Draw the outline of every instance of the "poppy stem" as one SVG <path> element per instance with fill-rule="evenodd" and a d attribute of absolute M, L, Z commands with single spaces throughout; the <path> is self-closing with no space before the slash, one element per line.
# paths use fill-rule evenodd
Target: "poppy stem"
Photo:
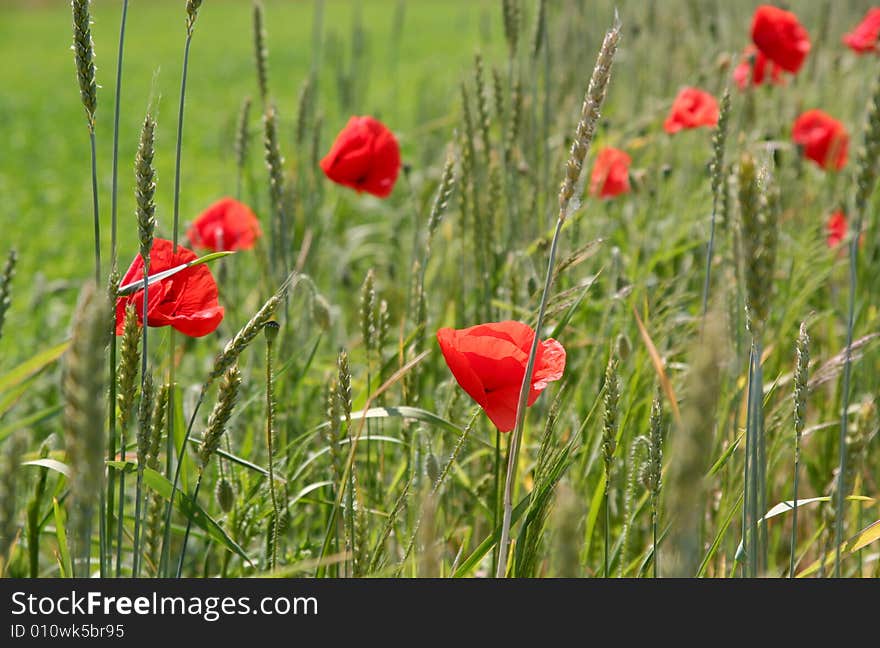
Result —
<path fill-rule="evenodd" d="M 146 385 L 148 374 L 148 303 L 150 258 L 148 254 L 144 259 L 143 280 L 144 284 L 142 340 L 141 367 L 141 400 L 147 398 L 147 390 Z M 140 560 L 142 484 L 144 468 L 139 462 L 138 468 L 135 495 L 135 509 L 132 568 L 132 577 L 137 578 L 139 574 Z M 120 524 L 122 519 L 120 515 Z"/>
<path fill-rule="evenodd" d="M 518 458 L 526 410 L 526 404 L 530 390 L 541 330 L 550 293 L 559 238 L 565 218 L 564 213 L 560 213 L 550 248 L 547 271 L 532 343 L 518 400 L 516 422 L 509 445 L 507 470 L 504 491 L 502 527 L 499 548 L 499 559 L 496 571 L 496 578 L 506 577 L 510 537 L 510 530 L 513 507 L 513 489 L 518 463 Z"/>
<path fill-rule="evenodd" d="M 274 428 L 274 412 L 273 353 L 274 334 L 270 334 L 267 328 L 266 361 L 266 428 L 268 463 L 268 476 L 271 501 L 273 512 L 271 527 L 271 538 L 270 571 L 274 572 L 277 567 L 277 560 L 279 532 L 279 525 L 281 513 L 277 497 L 274 470 L 274 457 L 273 438 L 275 433 Z M 277 333 L 277 324 L 274 329 Z"/>
<path fill-rule="evenodd" d="M 117 68 L 115 94 L 111 195 L 111 282 L 117 285 L 117 198 L 118 176 L 118 151 L 122 66 L 125 30 L 128 0 L 123 0 L 117 61 Z M 114 521 L 113 516 L 116 470 L 109 469 L 105 500 L 106 510 L 102 511 L 100 564 L 102 577 L 108 576 L 112 552 L 111 531 Z M 110 342 L 110 362 L 108 458 L 115 461 L 116 449 L 116 408 L 117 388 L 116 363 L 117 349 L 115 331 Z M 110 289 L 116 291 L 115 285 Z"/>
<path fill-rule="evenodd" d="M 501 456 L 500 452 L 501 436 L 501 432 L 496 427 L 496 437 L 494 463 L 494 491 L 493 514 L 493 528 L 498 528 L 499 514 L 501 510 L 502 504 L 500 485 Z M 498 559 L 498 545 L 496 545 L 493 554 L 493 562 L 492 560 L 493 571 L 497 569 Z"/>
<path fill-rule="evenodd" d="M 841 544 L 843 532 L 843 522 L 845 495 L 845 475 L 847 455 L 847 432 L 850 389 L 855 302 L 855 296 L 857 285 L 857 259 L 862 217 L 860 212 L 855 220 L 854 229 L 851 235 L 849 253 L 849 291 L 846 348 L 843 374 L 842 397 L 839 442 L 839 459 L 837 475 L 837 488 L 835 506 L 835 519 L 834 542 L 835 548 L 834 577 L 839 579 L 840 575 Z"/>

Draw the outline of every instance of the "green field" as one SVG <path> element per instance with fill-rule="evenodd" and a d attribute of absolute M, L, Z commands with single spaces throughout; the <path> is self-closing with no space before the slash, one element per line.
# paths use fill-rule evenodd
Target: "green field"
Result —
<path fill-rule="evenodd" d="M 606 145 L 627 150 L 631 193 L 601 201 L 580 187 L 562 233 L 542 338 L 555 337 L 567 349 L 566 373 L 529 408 L 515 487 L 511 576 L 603 576 L 651 576 L 658 532 L 661 576 L 788 576 L 793 516 L 787 508 L 756 534 L 768 557 L 742 560 L 745 439 L 760 434 L 760 514 L 793 496 L 795 441 L 795 343 L 801 321 L 808 324 L 812 364 L 800 454 L 798 499 L 835 496 L 850 291 L 848 245 L 828 248 L 825 220 L 841 207 L 854 223 L 857 176 L 869 181 L 857 264 L 846 461 L 845 503 L 812 500 L 799 509 L 795 539 L 796 573 L 832 575 L 836 516 L 842 517 L 840 572 L 846 576 L 880 576 L 874 521 L 878 519 L 880 356 L 880 243 L 875 158 L 863 156 L 866 112 L 879 97 L 880 57 L 856 55 L 840 42 L 867 10 L 864 2 L 791 2 L 812 43 L 805 65 L 783 83 L 739 91 L 730 77 L 747 43 L 754 2 L 548 0 L 544 36 L 535 42 L 537 1 L 519 0 L 518 41 L 510 48 L 499 0 L 263 0 L 271 102 L 277 107 L 285 181 L 292 192 L 290 257 L 305 276 L 277 313 L 282 329 L 276 352 L 276 454 L 269 458 L 265 435 L 265 341 L 261 334 L 241 356 L 242 392 L 228 428 L 227 458 L 209 465 L 197 500 L 210 521 L 195 524 L 182 567 L 186 576 L 267 574 L 272 568 L 271 530 L 276 518 L 265 467 L 272 463 L 281 496 L 277 567 L 284 575 L 493 576 L 497 563 L 509 435 L 498 433 L 452 378 L 436 343 L 436 329 L 512 319 L 535 325 L 566 163 L 602 37 L 619 12 L 622 35 L 601 116 L 584 168 L 587 187 L 595 153 Z M 18 539 L 3 563 L 11 576 L 67 574 L 51 496 L 64 502 L 72 487 L 59 471 L 27 464 L 44 447 L 48 457 L 71 466 L 69 398 L 61 387 L 70 353 L 60 357 L 80 290 L 93 273 L 92 200 L 88 133 L 74 66 L 69 2 L 4 2 L 0 22 L 0 260 L 14 246 L 20 257 L 0 341 L 0 442 L 17 469 L 0 475 L 0 533 L 13 528 Z M 236 125 L 243 98 L 253 98 L 242 194 L 269 231 L 271 214 L 249 0 L 206 0 L 198 14 L 189 61 L 179 195 L 182 229 L 212 201 L 237 192 Z M 185 32 L 183 2 L 130 0 L 125 44 L 119 144 L 119 264 L 123 273 L 138 251 L 133 168 L 141 125 L 148 107 L 156 118 L 157 236 L 171 238 L 178 108 Z M 166 381 L 175 349 L 176 443 L 217 355 L 284 278 L 265 237 L 261 246 L 212 264 L 227 315 L 216 333 L 197 340 L 150 328 L 149 364 L 158 386 Z M 375 116 L 388 125 L 398 138 L 405 168 L 387 201 L 330 183 L 315 165 L 352 114 Z M 116 60 L 121 2 L 93 0 L 93 34 L 98 64 L 97 159 L 104 277 L 109 273 L 111 168 Z M 701 308 L 712 207 L 713 128 L 666 134 L 661 127 L 674 97 L 683 85 L 730 97 L 707 318 Z M 826 172 L 803 157 L 790 136 L 796 116 L 818 107 L 842 122 L 850 135 L 848 164 L 839 172 Z M 659 384 L 663 399 L 663 481 L 655 530 L 644 473 L 650 413 Z M 748 198 L 742 186 L 745 155 L 761 170 L 755 209 L 773 217 L 771 254 L 749 259 Z M 388 313 L 379 348 L 365 346 L 361 287 L 370 269 Z M 746 301 L 770 304 L 760 341 L 763 376 L 749 416 L 750 346 Z M 455 189 L 427 251 L 428 221 L 447 154 L 456 173 Z M 131 574 L 135 508 L 134 471 L 126 481 L 120 574 Z M 340 424 L 338 363 L 340 350 L 348 353 L 354 421 Z M 143 486 L 149 502 L 163 504 L 172 461 L 162 441 L 161 468 Z M 98 515 L 94 516 L 90 572 L 115 574 L 115 542 L 99 566 Z M 169 543 L 176 561 L 192 508 L 176 504 Z M 608 404 L 606 370 L 610 357 L 617 361 L 621 393 L 616 407 Z M 184 462 L 181 491 L 193 495 L 198 467 L 192 454 Z M 226 479 L 235 484 L 234 506 L 220 507 L 214 486 Z M 200 439 L 217 392 L 212 384 L 193 430 Z M 382 438 L 359 444 L 347 473 L 348 436 Z M 323 328 L 314 295 L 328 302 L 331 324 Z M 165 531 L 154 511 L 147 510 L 144 526 Z M 126 436 L 134 470 L 136 419 Z M 367 406 L 391 408 L 372 412 L 361 427 L 357 413 Z M 603 459 L 614 439 L 608 490 Z M 12 452 L 12 438 L 27 439 L 24 456 Z M 308 78 L 317 90 L 305 104 L 300 98 Z M 41 521 L 36 526 L 24 511 L 32 501 Z M 482 56 L 482 82 L 475 78 L 475 54 Z M 141 574 L 156 573 L 151 555 Z"/>

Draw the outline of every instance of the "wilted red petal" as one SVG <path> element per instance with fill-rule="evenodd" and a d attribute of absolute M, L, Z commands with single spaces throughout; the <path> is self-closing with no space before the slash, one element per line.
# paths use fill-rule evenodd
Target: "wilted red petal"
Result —
<path fill-rule="evenodd" d="M 353 116 L 339 134 L 327 155 L 320 162 L 321 168 L 329 179 L 337 183 L 384 198 L 391 193 L 400 169 L 401 162 L 398 142 L 391 131 L 382 123 L 369 116 Z"/>

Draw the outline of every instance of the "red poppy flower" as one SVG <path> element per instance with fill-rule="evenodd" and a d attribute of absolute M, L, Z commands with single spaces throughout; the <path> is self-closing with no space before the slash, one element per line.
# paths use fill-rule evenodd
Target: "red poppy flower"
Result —
<path fill-rule="evenodd" d="M 664 129 L 667 133 L 672 134 L 684 129 L 689 129 L 704 126 L 713 126 L 717 124 L 719 114 L 718 103 L 712 95 L 699 89 L 691 87 L 687 87 L 681 90 L 673 102 L 670 112 L 664 123 Z"/>
<path fill-rule="evenodd" d="M 770 5 L 761 5 L 756 10 L 753 17 L 751 32 L 753 41 L 768 59 L 787 71 L 796 74 L 802 65 L 811 47 L 808 33 L 793 13 Z"/>
<path fill-rule="evenodd" d="M 606 147 L 599 152 L 592 171 L 590 183 L 590 195 L 602 198 L 608 198 L 629 192 L 630 188 L 629 177 L 629 166 L 631 162 L 630 156 L 622 150 Z"/>
<path fill-rule="evenodd" d="M 844 35 L 842 41 L 849 47 L 858 54 L 863 54 L 867 52 L 878 52 L 878 38 L 880 38 L 880 8 L 875 7 L 868 10 L 863 19 L 851 32 Z"/>
<path fill-rule="evenodd" d="M 519 394 L 535 333 L 528 325 L 515 321 L 505 321 L 478 325 L 463 329 L 441 328 L 437 333 L 437 338 L 446 362 L 460 386 L 481 406 L 496 427 L 502 432 L 509 432 L 514 428 Z M 566 353 L 561 344 L 551 338 L 539 343 L 527 405 L 531 406 L 548 384 L 561 378 L 565 367 Z"/>
<path fill-rule="evenodd" d="M 215 202 L 202 212 L 193 222 L 188 231 L 187 235 L 193 247 L 205 248 L 215 252 L 250 249 L 261 234 L 259 222 L 256 216 L 248 206 L 230 197 L 226 197 Z"/>
<path fill-rule="evenodd" d="M 388 128 L 376 119 L 368 116 L 353 116 L 339 134 L 327 155 L 321 160 L 320 165 L 326 176 L 334 182 L 384 198 L 391 193 L 401 166 L 400 152 L 397 140 Z"/>
<path fill-rule="evenodd" d="M 223 319 L 224 309 L 218 302 L 218 287 L 207 265 L 201 264 L 183 270 L 168 278 L 150 285 L 148 291 L 147 322 L 150 327 L 171 326 L 189 337 L 201 337 L 214 331 Z M 176 255 L 172 253 L 173 246 L 171 241 L 155 238 L 150 256 L 150 274 L 156 274 L 196 259 L 196 254 L 186 248 L 178 246 Z M 116 335 L 122 335 L 125 311 L 129 302 L 135 305 L 139 323 L 143 326 L 143 289 L 132 294 L 119 298 L 116 305 Z M 138 254 L 123 277 L 121 284 L 125 285 L 143 278 L 143 261 Z"/>
<path fill-rule="evenodd" d="M 829 218 L 826 224 L 827 238 L 827 243 L 830 248 L 835 247 L 845 240 L 848 229 L 848 224 L 846 216 L 842 210 L 837 210 Z"/>
<path fill-rule="evenodd" d="M 766 56 L 753 45 L 748 45 L 742 54 L 741 61 L 734 70 L 733 77 L 736 84 L 740 90 L 745 90 L 749 85 L 758 86 L 765 81 L 767 74 L 767 69 L 769 65 L 770 77 L 769 81 L 774 84 L 784 84 L 783 69 L 775 63 L 768 60 Z"/>
<path fill-rule="evenodd" d="M 848 151 L 849 136 L 843 124 L 817 108 L 805 112 L 798 117 L 793 124 L 792 133 L 793 140 L 802 147 L 804 155 L 824 169 L 841 169 L 846 164 Z"/>
<path fill-rule="evenodd" d="M 834 248 L 845 242 L 848 232 L 849 227 L 848 220 L 845 214 L 842 210 L 836 210 L 829 218 L 826 224 L 827 242 L 829 248 Z M 859 239 L 859 245 L 863 246 L 865 238 L 865 232 L 863 231 Z"/>

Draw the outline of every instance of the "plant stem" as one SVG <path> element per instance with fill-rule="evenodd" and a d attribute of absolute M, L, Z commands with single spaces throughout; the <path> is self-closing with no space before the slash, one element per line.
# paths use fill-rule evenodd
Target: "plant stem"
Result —
<path fill-rule="evenodd" d="M 172 254 L 177 254 L 179 232 L 179 209 L 182 141 L 188 65 L 189 55 L 193 31 L 188 27 L 185 43 L 182 73 L 178 118 L 176 146 L 173 209 Z M 166 511 L 165 525 L 159 573 L 164 574 L 163 567 L 168 568 L 170 546 L 170 520 L 174 497 L 179 478 L 181 466 L 195 414 L 204 397 L 203 389 L 179 453 L 171 495 Z M 175 333 L 173 329 L 170 334 L 169 351 L 169 390 L 167 425 L 168 432 L 167 447 L 168 455 L 166 459 L 167 474 L 170 474 L 174 444 L 174 391 Z"/>
<path fill-rule="evenodd" d="M 181 577 L 189 535 L 191 530 L 192 522 L 192 515 L 189 515 L 187 521 L 180 556 L 175 576 L 178 580 Z M 196 503 L 202 481 L 204 470 L 200 470 L 191 500 L 194 506 Z M 172 500 L 175 493 L 172 490 Z"/>
<path fill-rule="evenodd" d="M 277 555 L 278 527 L 280 516 L 280 510 L 278 505 L 275 482 L 274 469 L 273 441 L 274 431 L 274 403 L 273 382 L 272 361 L 273 341 L 271 337 L 267 336 L 266 355 L 266 427 L 268 458 L 268 473 L 271 501 L 273 510 L 272 533 L 272 551 L 270 557 L 270 571 L 274 572 L 277 567 Z"/>
<path fill-rule="evenodd" d="M 837 477 L 838 485 L 835 506 L 836 515 L 834 540 L 835 548 L 834 577 L 840 578 L 840 564 L 845 494 L 843 480 L 846 468 L 847 450 L 847 431 L 850 388 L 853 334 L 854 326 L 855 296 L 857 285 L 857 260 L 858 246 L 861 233 L 861 214 L 859 214 L 850 240 L 849 255 L 849 295 L 847 329 L 846 348 L 843 376 L 841 417 L 839 439 L 839 456 Z"/>
<path fill-rule="evenodd" d="M 526 403 L 530 389 L 538 347 L 540 332 L 543 322 L 552 282 L 558 242 L 564 221 L 564 216 L 559 215 L 550 249 L 547 271 L 531 348 L 518 400 L 516 422 L 510 442 L 503 505 L 504 509 L 499 550 L 499 560 L 495 576 L 500 579 L 506 575 L 510 540 L 510 530 L 513 507 L 513 488 L 517 470 L 519 452 L 526 410 Z"/>
<path fill-rule="evenodd" d="M 499 514 L 502 503 L 500 484 L 501 458 L 500 450 L 501 438 L 501 431 L 496 429 L 496 437 L 494 461 L 494 491 L 493 514 L 493 529 L 498 527 Z M 498 559 L 498 545 L 496 545 L 493 551 L 492 562 L 492 568 L 494 572 L 497 569 Z"/>
<path fill-rule="evenodd" d="M 115 282 L 118 262 L 117 243 L 117 207 L 119 126 L 123 52 L 128 0 L 123 0 L 117 61 L 117 68 L 115 94 L 111 194 L 111 281 Z M 112 469 L 108 469 L 108 482 L 105 496 L 102 491 L 101 552 L 100 556 L 101 576 L 108 576 L 112 549 L 110 531 L 113 526 L 113 514 L 116 472 Z M 108 459 L 114 460 L 116 455 L 116 410 L 117 388 L 116 366 L 117 350 L 115 331 L 111 336 L 110 345 L 109 426 Z"/>
<path fill-rule="evenodd" d="M 744 557 L 744 574 L 751 576 L 754 549 L 753 548 L 754 538 L 752 532 L 751 483 L 753 468 L 751 460 L 751 453 L 754 442 L 752 438 L 752 407 L 753 373 L 752 351 L 750 347 L 748 366 L 748 373 L 746 423 L 744 455 L 743 489 L 742 537 Z"/>
<path fill-rule="evenodd" d="M 133 543 L 132 574 L 133 578 L 139 578 L 140 562 L 140 547 L 141 525 L 142 490 L 143 474 L 143 469 L 139 464 L 138 468 L 136 481 L 134 535 Z"/>
<path fill-rule="evenodd" d="M 789 578 L 793 578 L 795 569 L 797 534 L 798 512 L 798 496 L 799 474 L 800 452 L 800 434 L 796 434 L 794 469 L 793 490 L 792 524 L 790 546 L 790 555 Z"/>
<path fill-rule="evenodd" d="M 757 339 L 755 343 L 755 373 L 756 377 L 755 402 L 756 427 L 757 441 L 756 447 L 757 457 L 757 469 L 756 473 L 757 483 L 756 496 L 757 500 L 756 515 L 758 536 L 758 557 L 757 568 L 761 574 L 765 573 L 768 565 L 767 538 L 767 521 L 764 515 L 767 509 L 766 486 L 767 481 L 766 472 L 766 440 L 764 428 L 763 397 L 763 368 L 761 362 L 763 350 L 761 340 Z"/>
<path fill-rule="evenodd" d="M 149 254 L 144 259 L 143 280 L 144 278 L 143 314 L 141 368 L 141 399 L 145 398 L 148 367 L 148 298 L 149 286 L 148 279 L 150 263 Z M 139 573 L 140 559 L 140 544 L 141 518 L 140 514 L 142 495 L 142 487 L 144 467 L 139 463 L 137 469 L 137 476 L 135 496 L 135 508 L 132 568 L 133 577 L 137 578 Z"/>
<path fill-rule="evenodd" d="M 610 535 L 609 531 L 610 523 L 609 500 L 609 481 L 610 475 L 606 475 L 606 480 L 604 490 L 603 506 L 604 510 L 604 578 L 609 578 L 609 553 Z"/>
<path fill-rule="evenodd" d="M 657 579 L 659 576 L 659 562 L 657 536 L 658 518 L 656 497 L 652 497 L 652 541 L 653 563 L 653 578 Z"/>
<path fill-rule="evenodd" d="M 91 154 L 91 166 L 93 201 L 94 229 L 95 255 L 95 283 L 98 287 L 101 282 L 101 267 L 100 234 L 99 205 L 98 196 L 96 147 L 96 141 L 94 125 L 90 125 L 89 131 Z"/>
<path fill-rule="evenodd" d="M 121 90 L 123 56 L 128 0 L 123 0 L 118 49 L 115 97 L 113 142 L 111 196 L 111 270 L 115 271 L 117 267 L 117 198 L 118 176 L 118 150 Z"/>
<path fill-rule="evenodd" d="M 186 38 L 185 45 L 181 86 L 178 119 L 176 150 L 174 191 L 173 214 L 173 232 L 172 236 L 173 254 L 177 253 L 179 233 L 179 209 L 182 141 L 183 131 L 185 99 L 187 79 L 188 62 L 191 42 L 193 32 L 189 31 Z"/>
<path fill-rule="evenodd" d="M 163 541 L 160 562 L 160 573 L 163 573 L 162 567 L 167 567 L 169 562 L 170 542 L 171 513 L 173 508 L 173 501 L 178 488 L 182 465 L 185 458 L 185 450 L 191 434 L 195 419 L 204 400 L 206 391 L 205 387 L 203 386 L 189 421 L 180 449 L 177 453 L 178 460 L 176 466 L 172 483 L 171 495 L 166 510 Z M 173 388 L 169 393 L 169 407 L 172 399 Z M 169 444 L 173 449 L 173 440 L 169 440 Z M 169 439 L 173 430 L 173 425 L 169 432 Z"/>
<path fill-rule="evenodd" d="M 707 313 L 711 276 L 711 266 L 714 252 L 716 223 L 716 215 L 717 209 L 716 204 L 717 200 L 713 197 L 713 205 L 710 224 L 710 234 L 707 247 L 705 276 L 703 289 L 702 302 L 702 315 L 704 320 Z"/>
<path fill-rule="evenodd" d="M 115 575 L 117 579 L 121 576 L 122 548 L 123 532 L 124 510 L 124 495 L 125 471 L 121 470 L 119 475 L 118 504 L 116 527 L 116 554 Z M 125 463 L 126 445 L 126 431 L 124 427 L 120 431 L 120 454 L 119 458 L 121 462 Z"/>

